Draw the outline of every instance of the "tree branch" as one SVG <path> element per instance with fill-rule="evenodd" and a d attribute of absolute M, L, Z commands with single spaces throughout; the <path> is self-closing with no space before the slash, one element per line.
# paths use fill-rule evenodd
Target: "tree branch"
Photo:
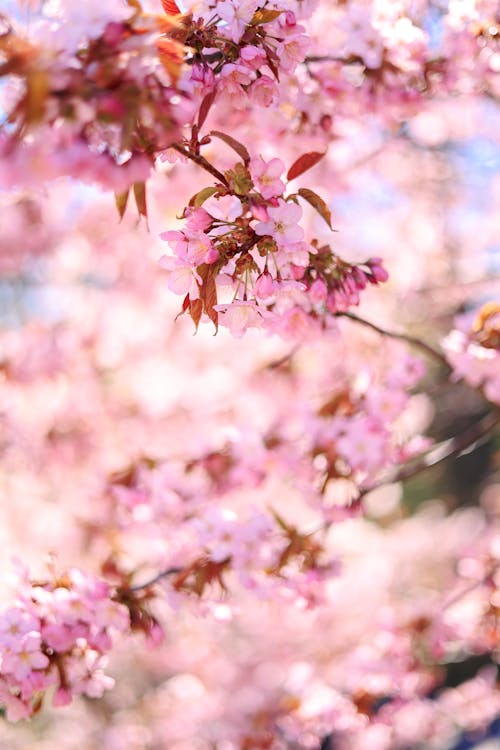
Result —
<path fill-rule="evenodd" d="M 411 461 L 391 475 L 361 492 L 360 498 L 372 491 L 384 485 L 407 480 L 431 468 L 453 456 L 458 456 L 467 449 L 475 447 L 500 421 L 500 409 L 494 409 L 462 433 L 440 443 L 424 455 Z"/>
<path fill-rule="evenodd" d="M 447 369 L 448 372 L 451 372 L 452 368 L 442 353 L 417 337 L 410 335 L 387 330 L 367 320 L 349 312 L 337 313 L 337 317 L 344 317 L 350 320 L 373 330 L 383 336 L 394 339 L 404 341 L 410 345 L 421 350 L 422 352 Z"/>
<path fill-rule="evenodd" d="M 174 143 L 170 146 L 180 154 L 189 159 L 209 173 L 225 186 L 230 187 L 224 175 L 202 156 L 200 154 L 196 154 L 188 150 L 183 148 L 181 144 Z"/>
<path fill-rule="evenodd" d="M 171 567 L 160 572 L 152 578 L 144 583 L 135 585 L 128 590 L 135 592 L 145 589 L 155 584 L 162 579 L 169 576 L 182 572 L 182 568 L 175 567 Z"/>

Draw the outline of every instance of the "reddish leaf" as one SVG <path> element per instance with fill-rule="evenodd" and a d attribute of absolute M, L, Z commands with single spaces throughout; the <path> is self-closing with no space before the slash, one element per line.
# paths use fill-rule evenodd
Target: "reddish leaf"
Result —
<path fill-rule="evenodd" d="M 217 292 L 215 280 L 215 269 L 209 268 L 204 286 L 205 295 L 204 293 L 204 305 L 205 311 L 210 319 L 214 324 L 216 334 L 218 330 L 218 313 L 214 308 L 217 303 Z"/>
<path fill-rule="evenodd" d="M 250 160 L 250 155 L 248 151 L 244 145 L 235 139 L 231 136 L 219 131 L 211 131 L 210 135 L 218 138 L 225 142 L 229 146 L 242 158 L 245 164 L 248 164 Z"/>
<path fill-rule="evenodd" d="M 133 186 L 135 200 L 139 214 L 147 219 L 146 187 L 145 182 L 136 182 Z"/>
<path fill-rule="evenodd" d="M 175 0 L 160 0 L 164 11 L 168 15 L 177 15 L 181 13 L 181 12 L 176 3 Z"/>
<path fill-rule="evenodd" d="M 125 190 L 127 191 L 119 192 L 115 192 L 115 201 L 118 212 L 121 220 L 122 220 L 126 210 L 130 189 Z"/>
<path fill-rule="evenodd" d="M 159 58 L 162 65 L 171 77 L 174 83 L 178 80 L 182 67 L 184 56 L 184 47 L 179 43 L 173 40 L 164 38 L 160 38 L 156 42 Z"/>
<path fill-rule="evenodd" d="M 176 315 L 174 320 L 176 321 L 180 317 L 189 309 L 190 305 L 190 301 L 189 292 L 185 297 L 183 301 L 181 311 Z"/>
<path fill-rule="evenodd" d="M 305 188 L 300 188 L 297 193 L 314 208 L 326 222 L 330 229 L 332 229 L 331 222 L 331 212 L 324 200 L 312 190 Z"/>
<path fill-rule="evenodd" d="M 49 90 L 47 72 L 36 69 L 28 73 L 25 80 L 26 90 L 24 102 L 26 121 L 31 124 L 41 121 L 44 115 L 47 97 Z"/>
<path fill-rule="evenodd" d="M 203 309 L 207 315 L 214 324 L 216 334 L 218 330 L 218 314 L 214 307 L 217 303 L 217 292 L 215 280 L 217 270 L 214 265 L 203 264 L 197 268 L 197 270 L 203 281 L 200 291 L 200 296 L 203 303 Z"/>
<path fill-rule="evenodd" d="M 308 152 L 299 157 L 292 165 L 288 171 L 287 175 L 287 179 L 290 180 L 294 179 L 318 163 L 324 156 L 326 152 Z"/>
<path fill-rule="evenodd" d="M 265 47 L 266 52 L 266 56 L 268 65 L 274 76 L 277 82 L 280 82 L 279 73 L 278 67 L 276 63 L 277 59 L 276 55 L 267 47 Z"/>
<path fill-rule="evenodd" d="M 206 95 L 202 101 L 199 109 L 198 116 L 198 127 L 200 130 L 203 125 L 214 102 L 216 95 L 216 89 L 214 89 Z"/>
<path fill-rule="evenodd" d="M 197 330 L 199 325 L 203 308 L 203 304 L 201 299 L 190 300 L 190 307 L 189 312 Z"/>

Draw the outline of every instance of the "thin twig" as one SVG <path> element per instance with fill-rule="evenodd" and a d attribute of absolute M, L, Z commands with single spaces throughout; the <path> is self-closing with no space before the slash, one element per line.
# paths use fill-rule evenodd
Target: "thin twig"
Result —
<path fill-rule="evenodd" d="M 453 456 L 458 456 L 466 450 L 475 447 L 500 421 L 500 409 L 495 409 L 462 433 L 440 443 L 420 458 L 414 459 L 391 475 L 362 491 L 360 497 L 384 485 L 407 480 L 431 468 Z"/>
<path fill-rule="evenodd" d="M 141 584 L 138 584 L 130 588 L 130 591 L 134 592 L 142 590 L 147 588 L 155 584 L 162 579 L 169 576 L 182 572 L 183 568 L 172 567 L 165 570 L 161 571 L 151 579 Z"/>
<path fill-rule="evenodd" d="M 229 184 L 224 175 L 202 156 L 185 149 L 179 143 L 175 143 L 170 146 L 180 154 L 189 159 L 209 173 L 228 188 Z"/>
<path fill-rule="evenodd" d="M 412 346 L 419 349 L 429 357 L 440 363 L 444 367 L 451 372 L 451 367 L 443 354 L 419 338 L 408 334 L 398 333 L 393 331 L 389 331 L 367 320 L 349 312 L 337 313 L 337 317 L 345 317 L 352 321 L 369 328 L 386 337 L 398 340 L 404 341 Z"/>
<path fill-rule="evenodd" d="M 497 562 L 487 570 L 481 578 L 471 582 L 467 587 L 458 592 L 447 601 L 445 601 L 440 611 L 443 612 L 453 605 L 465 596 L 481 586 L 491 579 L 500 567 L 500 562 Z"/>

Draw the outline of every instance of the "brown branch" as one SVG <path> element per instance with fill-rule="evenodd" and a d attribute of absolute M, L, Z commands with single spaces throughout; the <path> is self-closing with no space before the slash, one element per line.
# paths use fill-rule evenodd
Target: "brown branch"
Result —
<path fill-rule="evenodd" d="M 180 154 L 189 159 L 209 173 L 226 187 L 230 187 L 224 175 L 202 156 L 193 152 L 183 148 L 181 144 L 174 143 L 170 146 Z"/>
<path fill-rule="evenodd" d="M 138 584 L 128 589 L 133 592 L 139 591 L 147 588 L 155 584 L 164 578 L 182 572 L 183 568 L 172 567 L 165 570 L 161 571 L 151 579 L 141 584 Z"/>
<path fill-rule="evenodd" d="M 481 586 L 487 583 L 489 579 L 491 579 L 500 567 L 500 562 L 497 562 L 489 568 L 480 579 L 471 582 L 468 586 L 464 588 L 442 604 L 440 612 L 443 612 L 460 600 L 465 596 Z"/>
<path fill-rule="evenodd" d="M 462 433 L 440 443 L 421 457 L 411 461 L 391 475 L 362 491 L 360 497 L 384 485 L 407 480 L 425 471 L 454 456 L 458 456 L 466 450 L 474 448 L 500 421 L 500 409 L 494 409 Z"/>
<path fill-rule="evenodd" d="M 453 370 L 443 354 L 419 338 L 408 334 L 398 333 L 393 331 L 389 331 L 367 320 L 349 312 L 337 313 L 337 317 L 344 317 L 350 320 L 373 330 L 383 336 L 394 339 L 403 341 L 414 347 L 419 349 L 429 357 L 433 359 L 450 372 Z"/>

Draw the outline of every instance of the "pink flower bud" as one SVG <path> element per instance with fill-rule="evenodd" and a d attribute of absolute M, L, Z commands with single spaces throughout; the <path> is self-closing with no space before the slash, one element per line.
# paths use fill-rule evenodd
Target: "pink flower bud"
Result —
<path fill-rule="evenodd" d="M 275 290 L 275 281 L 268 272 L 263 272 L 257 279 L 254 285 L 254 291 L 256 298 L 263 299 L 267 298 L 273 294 Z"/>
<path fill-rule="evenodd" d="M 105 43 L 111 46 L 116 46 L 122 41 L 124 34 L 125 28 L 125 24 L 120 23 L 116 22 L 109 22 L 106 26 L 104 31 L 103 38 Z"/>
<path fill-rule="evenodd" d="M 309 296 L 313 304 L 321 304 L 326 299 L 327 295 L 327 287 L 322 278 L 317 278 L 312 284 L 309 290 Z"/>
<path fill-rule="evenodd" d="M 59 687 L 55 693 L 52 702 L 54 707 L 62 707 L 71 704 L 72 700 L 72 696 L 70 690 L 66 688 Z"/>
<path fill-rule="evenodd" d="M 203 208 L 194 208 L 188 207 L 185 211 L 185 216 L 187 220 L 185 227 L 191 231 L 200 231 L 205 232 L 211 225 L 213 221 L 213 217 Z"/>
<path fill-rule="evenodd" d="M 205 263 L 209 264 L 213 263 L 219 259 L 219 253 L 217 249 L 215 247 L 211 246 L 209 250 L 206 252 L 205 259 Z"/>
<path fill-rule="evenodd" d="M 299 280 L 303 278 L 305 270 L 304 266 L 299 266 L 294 264 L 290 264 L 290 273 L 291 277 L 295 280 Z"/>
<path fill-rule="evenodd" d="M 354 267 L 352 271 L 352 276 L 355 282 L 358 289 L 364 289 L 367 284 L 367 277 L 365 273 L 358 267 Z"/>
<path fill-rule="evenodd" d="M 387 271 L 383 268 L 382 263 L 382 259 L 379 257 L 370 258 L 367 262 L 367 265 L 372 273 L 373 279 L 372 283 L 379 283 L 387 281 L 389 275 Z"/>
<path fill-rule="evenodd" d="M 269 218 L 266 207 L 262 205 L 258 204 L 252 204 L 252 214 L 254 218 L 262 222 L 268 222 Z"/>

